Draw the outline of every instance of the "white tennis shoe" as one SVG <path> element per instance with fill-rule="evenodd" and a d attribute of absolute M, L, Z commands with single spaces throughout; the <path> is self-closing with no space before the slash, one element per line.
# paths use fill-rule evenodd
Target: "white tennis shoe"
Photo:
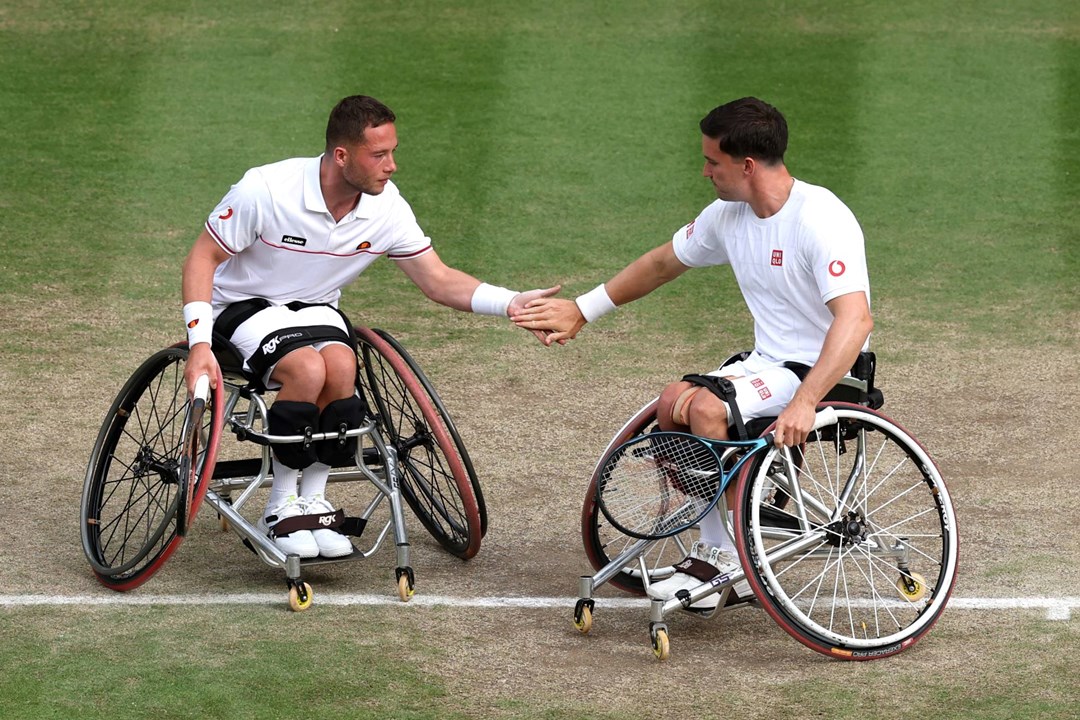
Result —
<path fill-rule="evenodd" d="M 280 537 L 273 535 L 273 528 L 283 520 L 302 515 L 306 513 L 304 506 L 296 495 L 290 495 L 276 506 L 268 508 L 258 522 L 257 526 L 259 530 L 268 534 L 280 550 L 286 554 L 295 554 L 302 558 L 312 558 L 318 556 L 320 551 L 319 546 L 309 530 L 297 530 Z"/>
<path fill-rule="evenodd" d="M 310 531 L 318 548 L 318 554 L 324 557 L 331 558 L 343 557 L 354 552 L 354 547 L 348 537 L 330 528 L 323 528 Z M 304 514 L 313 515 L 319 515 L 336 512 L 335 508 L 319 493 L 310 496 L 301 498 L 299 502 L 304 506 Z"/>
<path fill-rule="evenodd" d="M 697 540 L 692 546 L 690 554 L 682 561 L 675 565 L 676 571 L 670 578 L 650 584 L 647 593 L 652 598 L 663 600 L 673 599 L 680 590 L 690 591 L 705 583 L 741 570 L 741 565 L 736 554 L 707 544 Z M 688 607 L 693 610 L 713 610 L 718 606 L 721 594 L 720 592 L 709 595 Z M 733 586 L 732 590 L 742 601 L 754 597 L 746 580 L 741 580 Z"/>

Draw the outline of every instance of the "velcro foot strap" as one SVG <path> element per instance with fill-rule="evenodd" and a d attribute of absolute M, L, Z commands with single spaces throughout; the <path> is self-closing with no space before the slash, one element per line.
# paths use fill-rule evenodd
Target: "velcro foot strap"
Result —
<path fill-rule="evenodd" d="M 689 575 L 702 582 L 707 582 L 712 580 L 722 573 L 718 568 L 707 562 L 696 558 L 689 557 L 674 566 L 677 571 L 684 574 Z"/>
<path fill-rule="evenodd" d="M 285 537 L 295 532 L 303 530 L 334 529 L 341 527 L 346 520 L 344 510 L 339 509 L 331 513 L 299 515 L 282 519 L 269 529 L 269 536 L 274 537 Z"/>

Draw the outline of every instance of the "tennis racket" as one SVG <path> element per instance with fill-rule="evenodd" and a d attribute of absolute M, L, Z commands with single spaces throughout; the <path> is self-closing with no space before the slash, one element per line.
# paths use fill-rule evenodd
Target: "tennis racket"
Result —
<path fill-rule="evenodd" d="M 734 446 L 729 442 L 713 441 L 686 433 L 661 431 L 638 436 L 618 447 L 608 456 L 601 470 L 597 487 L 599 507 L 612 526 L 624 534 L 641 539 L 660 539 L 678 534 L 698 523 L 705 514 L 710 511 L 727 485 L 731 472 L 725 474 L 722 468 L 721 453 Z"/>
<path fill-rule="evenodd" d="M 200 443 L 203 426 L 202 418 L 210 395 L 210 385 L 209 376 L 204 374 L 197 379 L 193 395 L 188 404 L 183 433 L 183 448 L 180 458 L 180 464 L 178 476 L 178 500 L 176 522 L 177 535 L 185 536 L 190 525 L 194 491 L 197 484 L 198 458 L 201 451 Z"/>

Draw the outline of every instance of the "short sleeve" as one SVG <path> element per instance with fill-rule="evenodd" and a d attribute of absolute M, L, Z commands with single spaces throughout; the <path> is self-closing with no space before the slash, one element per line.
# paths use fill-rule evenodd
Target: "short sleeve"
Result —
<path fill-rule="evenodd" d="M 432 244 L 430 239 L 421 229 L 409 204 L 400 194 L 396 199 L 392 210 L 394 218 L 393 226 L 394 230 L 393 244 L 386 255 L 393 260 L 403 260 L 417 257 L 431 250 Z"/>
<path fill-rule="evenodd" d="M 235 255 L 252 244 L 260 233 L 263 208 L 268 206 L 270 201 L 269 190 L 263 177 L 256 168 L 248 171 L 240 181 L 233 185 L 211 214 L 206 222 L 206 228 L 220 247 L 231 255 Z"/>
<path fill-rule="evenodd" d="M 704 267 L 714 265 L 726 264 L 730 262 L 726 249 L 722 241 L 720 226 L 724 211 L 725 202 L 718 200 L 708 206 L 692 221 L 678 230 L 672 237 L 673 249 L 678 260 L 688 267 Z"/>

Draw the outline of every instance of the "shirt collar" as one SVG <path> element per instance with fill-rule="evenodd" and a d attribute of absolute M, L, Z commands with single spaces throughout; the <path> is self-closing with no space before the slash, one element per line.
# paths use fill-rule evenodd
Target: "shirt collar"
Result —
<path fill-rule="evenodd" d="M 305 167 L 304 176 L 304 204 L 307 211 L 329 214 L 329 210 L 327 206 L 321 189 L 320 176 L 321 162 L 323 154 L 311 159 Z M 365 194 L 361 195 L 360 199 L 355 208 L 347 214 L 343 220 L 351 218 L 372 218 L 376 213 L 378 197 Z"/>

